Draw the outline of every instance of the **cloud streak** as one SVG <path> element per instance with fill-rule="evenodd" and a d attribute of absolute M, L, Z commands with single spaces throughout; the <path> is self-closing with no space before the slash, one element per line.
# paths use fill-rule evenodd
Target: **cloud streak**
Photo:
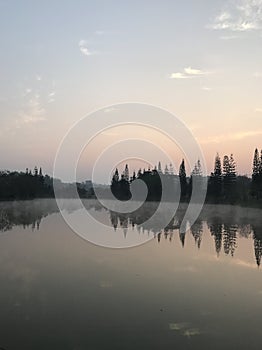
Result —
<path fill-rule="evenodd" d="M 18 115 L 19 117 L 16 121 L 16 127 L 18 128 L 25 124 L 34 124 L 46 120 L 45 113 L 46 115 L 46 111 L 43 107 L 40 101 L 40 97 L 39 94 L 36 94 L 32 97 L 31 97 L 27 103 L 22 111 L 20 111 Z"/>
<path fill-rule="evenodd" d="M 94 52 L 90 51 L 88 47 L 88 43 L 87 41 L 82 39 L 83 40 L 80 40 L 78 44 L 80 52 L 85 56 L 90 56 L 94 54 Z"/>
<path fill-rule="evenodd" d="M 189 66 L 189 67 L 184 68 L 183 72 L 181 72 L 171 73 L 169 77 L 171 78 L 169 79 L 188 79 L 190 78 L 204 76 L 210 74 L 210 72 L 201 70 L 200 69 L 196 69 Z"/>
<path fill-rule="evenodd" d="M 202 89 L 204 91 L 210 91 L 213 89 L 211 88 L 206 86 L 202 86 L 201 90 Z"/>
<path fill-rule="evenodd" d="M 173 73 L 170 75 L 170 79 L 185 79 L 190 78 L 190 76 L 183 74 L 185 73 L 178 72 L 177 73 Z"/>
<path fill-rule="evenodd" d="M 262 28 L 262 0 L 238 0 L 230 3 L 225 10 L 221 12 L 218 16 L 216 16 L 212 24 L 207 27 L 215 30 L 226 30 L 234 32 L 243 32 L 257 30 Z"/>
<path fill-rule="evenodd" d="M 56 92 L 55 91 L 51 91 L 48 95 L 48 103 L 52 103 L 55 102 L 55 98 Z"/>
<path fill-rule="evenodd" d="M 192 67 L 186 67 L 188 68 L 184 68 L 184 72 L 188 75 L 194 75 L 192 76 L 198 75 L 196 76 L 203 75 L 207 74 L 208 73 L 201 70 L 197 69 L 190 68 Z"/>
<path fill-rule="evenodd" d="M 244 131 L 228 134 L 224 134 L 212 137 L 207 138 L 207 139 L 200 140 L 198 141 L 202 144 L 216 143 L 219 143 L 231 140 L 241 140 L 246 138 L 249 137 L 255 136 L 262 135 L 262 130 L 256 130 L 254 131 Z"/>

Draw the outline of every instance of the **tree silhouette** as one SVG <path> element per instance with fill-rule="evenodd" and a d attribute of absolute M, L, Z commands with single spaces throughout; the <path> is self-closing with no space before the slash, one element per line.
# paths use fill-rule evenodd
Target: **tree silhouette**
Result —
<path fill-rule="evenodd" d="M 181 191 L 181 199 L 184 200 L 186 199 L 187 195 L 187 190 L 188 190 L 186 174 L 185 165 L 184 159 L 183 158 L 179 168 L 179 176 Z"/>
<path fill-rule="evenodd" d="M 221 160 L 218 153 L 217 154 L 215 158 L 214 170 L 215 171 L 211 173 L 211 177 L 210 175 L 208 186 L 209 184 L 208 191 L 208 197 L 212 199 L 212 202 L 219 203 L 221 199 L 222 191 L 222 175 Z"/>
<path fill-rule="evenodd" d="M 261 198 L 262 186 L 262 152 L 261 150 L 261 155 L 259 155 L 259 152 L 257 148 L 256 147 L 254 154 L 253 163 L 252 182 L 251 191 L 251 195 L 257 199 Z"/>
<path fill-rule="evenodd" d="M 193 169 L 192 174 L 194 176 L 202 176 L 202 169 L 201 164 L 199 159 L 198 159 Z"/>
<path fill-rule="evenodd" d="M 197 188 L 198 191 L 202 191 L 203 189 L 203 184 L 202 167 L 200 161 L 201 160 L 197 160 L 191 173 L 190 180 L 189 178 L 188 193 L 188 198 L 190 198 L 192 194 L 193 187 L 194 185 L 196 189 Z"/>
<path fill-rule="evenodd" d="M 125 181 L 129 181 L 129 173 L 128 164 L 126 164 L 124 172 L 124 179 Z"/>
<path fill-rule="evenodd" d="M 236 181 L 236 166 L 235 161 L 232 153 L 229 158 L 226 154 L 224 157 L 223 162 L 223 188 L 224 200 L 227 202 L 234 203 L 236 200 L 236 185 L 235 187 Z"/>
<path fill-rule="evenodd" d="M 162 169 L 160 160 L 158 164 L 158 169 L 157 170 L 159 174 L 162 174 Z"/>
<path fill-rule="evenodd" d="M 190 201 L 193 185 L 197 187 L 197 190 L 204 191 L 205 187 L 202 186 L 205 178 L 202 173 L 202 168 L 199 160 L 194 164 L 189 180 L 186 175 L 185 162 L 183 158 L 179 167 L 179 175 L 174 174 L 174 169 L 172 164 L 166 165 L 163 172 L 160 160 L 153 169 L 143 170 L 139 169 L 136 175 L 135 170 L 130 178 L 129 169 L 127 163 L 120 178 L 118 169 L 116 169 L 112 177 L 111 184 L 111 190 L 116 197 L 121 200 L 127 200 L 131 198 L 130 187 L 131 182 L 137 179 L 143 180 L 147 186 L 148 192 L 146 201 L 172 201 L 178 181 L 180 182 L 181 196 L 181 201 Z M 214 171 L 209 175 L 206 201 L 210 203 L 224 203 L 247 205 L 262 207 L 262 151 L 256 148 L 253 156 L 252 178 L 242 175 L 237 175 L 236 170 L 236 164 L 233 155 L 223 157 L 223 166 L 218 152 L 216 155 L 214 165 Z M 86 189 L 84 183 L 66 184 L 57 179 L 53 179 L 47 175 L 43 175 L 42 168 L 35 166 L 33 172 L 27 168 L 25 172 L 11 171 L 0 171 L 0 199 L 4 200 L 25 199 L 29 199 L 39 197 L 54 197 L 53 180 L 60 185 L 59 196 L 63 196 L 67 198 L 76 196 L 73 188 L 76 184 L 78 193 L 82 197 L 95 197 L 94 189 Z M 162 185 L 164 179 L 167 190 L 162 194 Z M 108 190 L 101 190 L 100 195 L 108 196 Z"/>
<path fill-rule="evenodd" d="M 254 153 L 253 164 L 253 169 L 252 178 L 256 178 L 259 175 L 261 166 L 260 165 L 260 158 L 259 153 L 257 148 L 256 148 Z"/>

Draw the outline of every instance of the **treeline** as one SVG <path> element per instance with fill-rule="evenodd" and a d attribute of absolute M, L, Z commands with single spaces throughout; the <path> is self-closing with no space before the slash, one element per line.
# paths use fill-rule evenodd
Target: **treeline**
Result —
<path fill-rule="evenodd" d="M 41 166 L 39 170 L 36 166 L 33 171 L 26 169 L 26 172 L 10 171 L 0 171 L 0 199 L 3 200 L 29 199 L 37 198 L 52 197 L 54 196 L 53 190 L 52 179 L 47 175 L 43 176 Z"/>
<path fill-rule="evenodd" d="M 208 178 L 204 178 L 200 161 L 197 161 L 190 175 L 186 174 L 185 162 L 183 159 L 180 165 L 178 174 L 174 174 L 172 163 L 162 170 L 160 161 L 154 169 L 143 170 L 139 169 L 136 175 L 135 171 L 130 177 L 128 165 L 127 164 L 121 176 L 117 168 L 113 175 L 111 185 L 111 190 L 116 197 L 121 200 L 127 200 L 131 198 L 130 186 L 134 180 L 138 179 L 143 180 L 146 184 L 148 189 L 147 200 L 158 201 L 163 200 L 162 195 L 162 185 L 161 178 L 165 180 L 165 184 L 169 184 L 170 187 L 179 184 L 181 193 L 179 200 L 186 202 L 190 200 L 193 186 L 199 187 L 203 185 L 204 179 L 207 180 L 207 185 L 206 202 L 213 203 L 220 203 L 237 204 L 257 206 L 262 206 L 262 150 L 260 153 L 256 148 L 253 160 L 252 179 L 244 175 L 238 175 L 236 169 L 236 163 L 234 159 L 233 154 L 224 156 L 222 160 L 217 153 L 214 164 L 214 170 Z M 174 198 L 166 198 L 168 200 Z"/>
<path fill-rule="evenodd" d="M 160 161 L 157 167 L 145 170 L 139 169 L 137 173 L 134 172 L 130 177 L 128 165 L 127 164 L 122 174 L 116 169 L 113 175 L 110 187 L 115 197 L 121 200 L 127 200 L 131 198 L 131 194 L 130 187 L 136 179 L 142 180 L 146 185 L 148 191 L 146 201 L 170 201 L 174 200 L 173 188 L 179 188 L 180 195 L 177 201 L 190 202 L 193 186 L 200 190 L 206 179 L 207 183 L 207 189 L 206 202 L 211 203 L 224 203 L 245 205 L 262 207 L 262 150 L 255 149 L 253 161 L 252 177 L 238 175 L 236 169 L 236 163 L 232 154 L 228 156 L 226 155 L 221 159 L 219 154 L 215 155 L 214 170 L 207 178 L 203 176 L 200 161 L 198 160 L 190 174 L 186 174 L 185 161 L 181 161 L 178 174 L 175 174 L 172 164 L 165 166 L 163 170 Z M 90 180 L 83 183 L 64 183 L 58 179 L 54 179 L 48 175 L 44 175 L 41 168 L 34 167 L 33 171 L 28 169 L 24 172 L 12 171 L 0 171 L 0 200 L 11 200 L 41 198 L 54 198 L 54 182 L 56 185 L 56 195 L 62 198 L 74 198 L 76 195 L 75 187 L 76 185 L 78 195 L 82 198 L 95 198 L 94 188 Z M 108 190 L 98 186 L 98 189 L 101 196 L 107 196 Z M 170 190 L 163 192 L 163 180 L 164 178 L 165 188 Z"/>
<path fill-rule="evenodd" d="M 0 171 L 0 200 L 24 200 L 38 198 L 54 198 L 54 180 L 56 183 L 56 187 L 58 192 L 58 196 L 65 198 L 71 198 L 75 196 L 75 184 L 70 184 L 64 183 L 60 180 L 54 179 L 48 175 L 43 175 L 41 166 L 39 169 L 35 166 L 34 170 L 32 171 L 27 168 L 25 172 L 11 171 L 6 170 L 4 171 Z M 90 195 L 90 190 L 85 188 L 84 184 L 76 183 L 77 189 L 79 197 L 88 198 Z"/>

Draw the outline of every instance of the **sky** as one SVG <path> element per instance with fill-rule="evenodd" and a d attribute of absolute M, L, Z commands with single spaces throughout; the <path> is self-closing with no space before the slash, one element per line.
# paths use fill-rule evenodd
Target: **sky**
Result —
<path fill-rule="evenodd" d="M 0 125 L 0 169 L 23 170 L 27 167 L 42 166 L 44 172 L 52 174 L 54 161 L 59 145 L 70 128 L 82 118 L 97 109 L 123 102 L 138 102 L 157 106 L 174 114 L 189 128 L 200 146 L 205 157 L 208 171 L 212 171 L 216 151 L 221 155 L 233 153 L 239 174 L 251 174 L 254 149 L 262 147 L 262 0 L 230 1 L 217 0 L 155 1 L 80 1 L 10 1 L 0 0 Z M 90 177 L 94 153 L 91 148 L 85 157 L 81 172 L 82 179 Z M 117 135 L 116 131 L 98 136 L 97 145 L 114 143 Z M 122 135 L 129 134 L 128 125 L 125 130 L 121 130 Z"/>

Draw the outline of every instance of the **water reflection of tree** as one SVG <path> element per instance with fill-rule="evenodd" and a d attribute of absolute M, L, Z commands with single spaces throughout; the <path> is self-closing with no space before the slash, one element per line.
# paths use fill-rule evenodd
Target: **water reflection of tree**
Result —
<path fill-rule="evenodd" d="M 203 229 L 203 221 L 201 220 L 197 220 L 191 227 L 191 232 L 194 238 L 196 244 L 198 248 L 199 250 L 200 248 L 202 239 Z"/>
<path fill-rule="evenodd" d="M 260 212 L 248 211 L 230 206 L 222 206 L 218 208 L 217 206 L 212 206 L 204 209 L 197 221 L 191 226 L 190 231 L 198 248 L 200 249 L 204 231 L 202 223 L 206 222 L 211 235 L 214 239 L 215 251 L 218 257 L 221 253 L 222 247 L 225 254 L 233 257 L 237 248 L 237 242 L 238 236 L 248 238 L 252 236 L 254 242 L 255 260 L 259 267 L 262 256 L 262 224 L 259 224 Z M 154 233 L 154 237 L 159 242 L 163 239 L 171 241 L 176 233 L 178 235 L 183 248 L 185 244 L 186 232 L 182 231 L 180 228 L 186 209 L 180 207 L 168 225 L 160 230 L 152 225 L 151 227 L 144 223 L 150 218 L 156 209 L 152 203 L 149 205 L 130 214 L 125 214 L 122 216 L 116 213 L 110 213 L 112 226 L 116 229 L 118 226 L 126 229 L 130 226 L 135 227 L 141 231 L 150 231 Z"/>
<path fill-rule="evenodd" d="M 56 203 L 53 199 L 42 199 L 40 200 L 35 200 L 12 202 L 4 202 L 0 203 L 0 231 L 4 232 L 10 230 L 14 227 L 19 225 L 24 228 L 31 227 L 32 230 L 39 229 L 42 218 L 43 218 L 58 210 Z"/>
<path fill-rule="evenodd" d="M 118 226 L 118 216 L 116 212 L 110 211 L 110 217 L 111 225 L 113 226 L 114 230 L 116 230 Z"/>
<path fill-rule="evenodd" d="M 224 224 L 223 229 L 223 241 L 224 251 L 226 255 L 230 254 L 233 258 L 237 245 L 237 235 L 236 237 L 237 229 L 237 225 Z"/>
<path fill-rule="evenodd" d="M 260 266 L 262 254 L 262 224 L 258 223 L 253 223 L 252 226 L 253 231 L 254 249 L 255 257 L 257 265 Z"/>
<path fill-rule="evenodd" d="M 223 230 L 223 226 L 221 222 L 221 219 L 217 217 L 214 217 L 213 221 L 208 225 L 211 234 L 214 238 L 215 246 L 215 251 L 216 249 L 217 256 L 219 256 L 221 250 L 222 244 Z"/>
<path fill-rule="evenodd" d="M 55 199 L 33 199 L 35 200 L 17 201 L 12 201 L 0 202 L 0 231 L 4 232 L 12 229 L 16 226 L 21 226 L 24 228 L 30 227 L 33 230 L 37 230 L 40 228 L 41 220 L 45 217 L 51 214 L 59 212 L 59 208 Z M 66 200 L 61 200 L 60 205 L 62 209 L 70 213 L 82 208 L 80 204 L 73 200 L 64 199 Z M 96 211 L 100 211 L 104 208 L 98 201 L 94 200 L 87 200 L 82 203 L 87 210 L 93 209 Z"/>
<path fill-rule="evenodd" d="M 256 239 L 258 238 L 254 237 L 254 249 L 256 261 L 256 262 L 259 267 L 261 262 L 262 248 L 262 240 L 260 239 Z"/>
<path fill-rule="evenodd" d="M 207 223 L 211 234 L 214 238 L 215 246 L 215 250 L 218 257 L 220 253 L 223 244 L 224 254 L 228 255 L 230 254 L 233 258 L 237 245 L 237 234 L 242 235 L 247 235 L 248 229 L 248 225 L 243 223 L 238 217 L 234 211 L 229 210 L 229 213 L 226 213 L 223 215 L 207 216 Z"/>
<path fill-rule="evenodd" d="M 221 253 L 222 247 L 225 254 L 233 257 L 237 248 L 237 237 L 243 237 L 247 238 L 252 237 L 254 246 L 255 261 L 259 267 L 261 263 L 262 253 L 262 234 L 261 211 L 252 209 L 253 210 L 242 209 L 226 206 L 207 206 L 203 211 L 195 223 L 191 226 L 190 231 L 195 240 L 196 246 L 200 249 L 204 231 L 202 223 L 206 222 L 211 235 L 214 240 L 215 250 L 218 257 Z M 166 214 L 161 212 L 160 215 L 156 215 L 154 220 L 149 220 L 156 212 L 158 205 L 157 203 L 145 203 L 141 208 L 131 213 L 121 214 L 111 211 L 109 213 L 111 224 L 115 230 L 120 227 L 123 231 L 125 237 L 130 227 L 137 230 L 141 233 L 153 233 L 155 238 L 160 242 L 163 239 L 171 241 L 175 235 L 178 235 L 183 248 L 184 246 L 187 233 L 180 229 L 187 207 L 180 205 L 175 215 L 165 227 L 161 227 L 161 216 Z M 32 230 L 39 230 L 42 218 L 59 211 L 55 200 L 51 199 L 36 200 L 16 202 L 0 202 L 0 232 L 11 230 L 15 226 L 20 225 L 25 228 L 30 226 Z M 86 201 L 84 204 L 87 210 L 92 208 L 96 211 L 106 210 L 96 201 Z M 74 201 L 70 202 L 66 201 L 65 205 L 65 209 L 70 212 L 80 208 L 75 207 Z"/>
<path fill-rule="evenodd" d="M 247 215 L 246 217 L 242 216 L 228 215 L 218 217 L 214 217 L 211 219 L 209 219 L 208 226 L 212 235 L 214 236 L 215 244 L 215 248 L 218 256 L 221 250 L 222 242 L 223 242 L 224 251 L 226 255 L 231 254 L 229 255 L 234 256 L 235 251 L 237 247 L 237 234 L 242 237 L 248 238 L 252 235 L 253 240 L 254 244 L 254 249 L 255 259 L 258 266 L 260 266 L 262 254 L 262 226 L 259 222 L 258 215 L 251 218 Z M 254 223 L 250 224 L 250 221 Z"/>

